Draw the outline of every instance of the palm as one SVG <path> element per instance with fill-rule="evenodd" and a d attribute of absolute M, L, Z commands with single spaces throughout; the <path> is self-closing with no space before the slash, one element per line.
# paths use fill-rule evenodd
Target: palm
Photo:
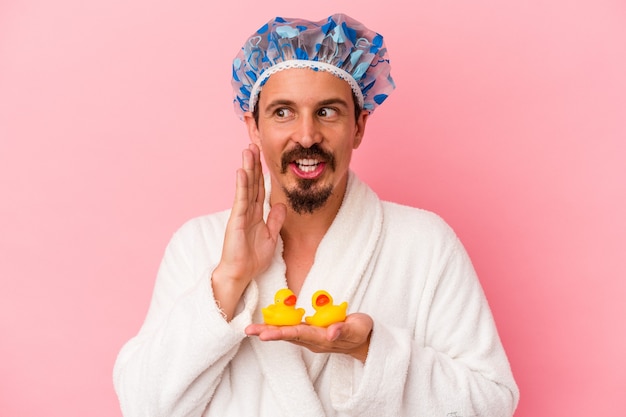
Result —
<path fill-rule="evenodd" d="M 226 235 L 224 246 L 223 261 L 231 265 L 238 265 L 239 272 L 236 276 L 242 276 L 253 277 L 264 271 L 270 264 L 277 242 L 277 237 L 273 236 L 269 228 L 263 219 L 262 214 L 262 204 L 253 203 L 256 206 L 243 216 L 240 215 L 232 218 L 228 228 Z"/>

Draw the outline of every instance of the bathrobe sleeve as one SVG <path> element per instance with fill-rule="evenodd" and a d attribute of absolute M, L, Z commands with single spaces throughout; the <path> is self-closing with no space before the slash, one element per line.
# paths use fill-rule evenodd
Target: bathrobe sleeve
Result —
<path fill-rule="evenodd" d="M 254 292 L 256 287 L 250 286 L 240 306 L 240 313 L 229 323 L 223 319 L 215 303 L 210 282 L 211 272 L 220 255 L 222 234 L 220 219 L 205 219 L 188 222 L 171 238 L 160 266 L 148 314 L 138 334 L 124 345 L 117 357 L 114 369 L 114 384 L 124 417 L 148 417 L 200 416 L 208 405 L 226 366 L 236 353 L 241 342 L 245 335 L 243 330 L 251 321 L 251 315 L 256 305 Z"/>
<path fill-rule="evenodd" d="M 375 322 L 368 356 L 364 365 L 347 356 L 335 355 L 330 360 L 335 372 L 333 389 L 331 396 L 335 408 L 345 415 L 374 416 L 386 415 L 427 416 L 466 416 L 499 417 L 512 416 L 518 401 L 519 393 L 498 335 L 488 304 L 467 253 L 455 236 L 450 236 L 451 243 L 441 256 L 441 263 L 436 263 L 419 296 L 413 299 L 413 304 L 418 304 L 413 328 L 396 325 L 383 314 L 378 321 L 376 311 L 370 312 Z"/>

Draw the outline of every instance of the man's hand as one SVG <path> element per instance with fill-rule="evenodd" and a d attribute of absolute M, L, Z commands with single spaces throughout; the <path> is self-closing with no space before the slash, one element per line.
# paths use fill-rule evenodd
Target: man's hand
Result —
<path fill-rule="evenodd" d="M 373 327 L 373 320 L 369 315 L 362 313 L 355 313 L 347 316 L 344 322 L 335 323 L 326 328 L 308 325 L 303 323 L 295 326 L 273 326 L 262 324 L 250 324 L 245 331 L 248 336 L 258 336 L 261 341 L 275 341 L 280 340 L 287 341 L 306 348 L 316 353 L 344 353 L 350 355 L 364 363 L 368 354 L 370 338 Z"/>
<path fill-rule="evenodd" d="M 246 287 L 253 278 L 268 268 L 274 253 L 280 231 L 286 215 L 286 206 L 277 203 L 270 211 L 266 223 L 263 217 L 263 208 L 265 196 L 265 189 L 259 149 L 254 143 L 242 152 L 242 168 L 237 171 L 236 189 L 234 202 L 226 229 L 221 261 L 212 274 L 212 283 L 215 297 L 228 319 L 232 319 L 237 304 Z"/>

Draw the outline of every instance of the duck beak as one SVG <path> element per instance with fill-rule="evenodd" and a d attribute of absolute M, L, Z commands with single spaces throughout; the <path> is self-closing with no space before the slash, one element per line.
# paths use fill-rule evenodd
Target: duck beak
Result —
<path fill-rule="evenodd" d="M 320 307 L 325 305 L 329 303 L 329 297 L 323 294 L 322 294 L 318 296 L 315 301 L 316 306 Z"/>
<path fill-rule="evenodd" d="M 290 295 L 284 300 L 284 304 L 287 306 L 294 306 L 296 303 L 297 299 L 295 295 Z"/>

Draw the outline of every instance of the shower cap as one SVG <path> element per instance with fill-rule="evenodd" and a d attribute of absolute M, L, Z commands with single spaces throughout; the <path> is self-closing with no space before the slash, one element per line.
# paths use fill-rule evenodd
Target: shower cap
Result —
<path fill-rule="evenodd" d="M 249 37 L 233 61 L 232 85 L 234 92 L 234 104 L 236 113 L 242 118 L 244 112 L 254 110 L 260 91 L 271 75 L 282 70 L 292 68 L 308 68 L 321 71 L 326 71 L 346 81 L 350 86 L 361 108 L 370 113 L 385 100 L 396 86 L 390 74 L 390 64 L 386 48 L 381 35 L 367 28 L 363 24 L 344 14 L 333 14 L 326 19 L 316 22 L 295 18 L 285 18 L 277 17 L 271 20 Z"/>

